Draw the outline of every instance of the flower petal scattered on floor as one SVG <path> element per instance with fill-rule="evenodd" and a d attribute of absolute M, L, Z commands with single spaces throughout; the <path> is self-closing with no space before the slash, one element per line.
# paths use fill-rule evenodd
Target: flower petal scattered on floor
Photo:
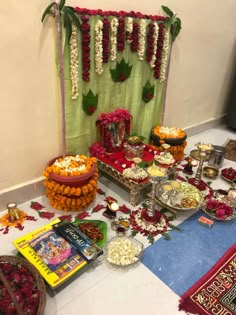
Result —
<path fill-rule="evenodd" d="M 106 206 L 101 204 L 96 205 L 92 210 L 92 213 L 100 211 L 102 209 L 106 208 Z"/>
<path fill-rule="evenodd" d="M 38 211 L 40 212 L 38 212 L 40 217 L 43 218 L 48 219 L 49 220 L 55 216 L 55 213 L 43 211 L 43 212 Z"/>
<path fill-rule="evenodd" d="M 46 207 L 37 202 L 31 201 L 31 203 L 30 208 L 31 208 L 38 211 L 39 210 L 41 210 Z"/>
<path fill-rule="evenodd" d="M 81 220 L 89 216 L 90 216 L 89 212 L 86 211 L 84 212 L 79 213 L 76 217 L 78 220 Z"/>

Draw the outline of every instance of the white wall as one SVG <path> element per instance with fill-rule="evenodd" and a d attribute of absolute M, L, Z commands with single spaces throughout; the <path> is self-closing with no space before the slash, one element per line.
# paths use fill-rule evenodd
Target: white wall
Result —
<path fill-rule="evenodd" d="M 61 153 L 61 135 L 60 92 L 55 63 L 55 32 L 53 20 L 47 21 L 46 25 L 41 25 L 41 16 L 45 8 L 50 2 L 46 0 L 38 0 L 34 1 L 24 0 L 19 1 L 9 0 L 1 2 L 0 19 L 1 23 L 0 34 L 0 47 L 1 73 L 0 77 L 1 95 L 0 143 L 1 147 L 0 164 L 0 189 L 7 190 L 16 185 L 21 185 L 28 181 L 33 181 L 40 177 L 44 167 L 48 160 Z M 112 1 L 104 0 L 97 1 L 91 0 L 67 0 L 67 5 L 85 7 L 93 9 L 132 10 L 150 14 L 160 14 L 162 4 L 170 7 L 182 19 L 183 29 L 173 46 L 166 105 L 165 124 L 171 126 L 186 127 L 219 117 L 224 113 L 224 102 L 232 73 L 231 68 L 233 62 L 236 33 L 236 21 L 235 17 L 236 1 L 232 0 L 219 1 L 213 0 L 204 1 L 200 0 L 167 0 L 163 2 L 127 0 Z"/>

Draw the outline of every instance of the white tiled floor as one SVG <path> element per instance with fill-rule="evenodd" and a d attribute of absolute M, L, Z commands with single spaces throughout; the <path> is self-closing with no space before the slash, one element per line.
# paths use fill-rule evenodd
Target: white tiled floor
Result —
<path fill-rule="evenodd" d="M 99 260 L 87 269 L 75 276 L 69 281 L 56 290 L 48 289 L 47 304 L 45 311 L 45 315 L 50 315 L 55 314 L 62 315 L 66 314 L 77 315 L 122 315 L 126 314 L 135 315 L 142 315 L 147 313 L 150 315 L 170 315 L 185 314 L 178 311 L 178 305 L 179 297 L 169 288 L 155 276 L 142 264 L 138 264 L 134 267 L 130 269 L 120 270 L 110 267 L 101 257 Z M 223 145 L 228 138 L 232 139 L 236 139 L 236 132 L 228 130 L 224 128 L 219 128 L 210 130 L 201 134 L 192 137 L 188 139 L 188 145 L 185 151 L 187 155 L 194 147 L 197 142 L 211 143 L 217 145 Z M 47 220 L 39 218 L 37 222 L 26 221 L 23 232 L 16 229 L 11 229 L 7 235 L 0 234 L 1 245 L 0 250 L 0 255 L 9 254 L 17 254 L 12 242 L 16 238 L 47 223 Z M 103 177 L 99 180 L 99 187 L 103 189 L 107 195 L 111 195 L 118 199 L 119 204 L 125 204 L 130 207 L 128 200 L 128 193 L 114 183 Z M 229 189 L 229 185 L 221 179 L 217 179 L 213 184 L 213 188 Z M 38 216 L 34 210 L 30 209 L 30 201 L 23 204 L 18 205 L 20 209 L 25 210 L 30 215 Z M 55 211 L 49 205 L 45 196 L 33 199 L 46 206 L 46 211 Z M 223 167 L 232 167 L 236 168 L 236 163 L 225 159 Z M 191 213 L 178 215 L 175 225 L 185 219 Z M 108 222 L 99 212 L 92 215 L 92 219 L 101 219 Z M 98 196 L 92 207 L 96 204 L 103 202 L 103 196 Z M 114 235 L 109 223 L 108 239 Z M 145 238 L 141 236 L 136 236 L 147 246 L 148 244 Z M 56 215 L 62 215 L 61 211 L 56 211 Z"/>

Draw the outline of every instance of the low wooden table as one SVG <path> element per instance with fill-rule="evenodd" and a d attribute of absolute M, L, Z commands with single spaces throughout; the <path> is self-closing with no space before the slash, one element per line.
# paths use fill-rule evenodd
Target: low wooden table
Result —
<path fill-rule="evenodd" d="M 141 183 L 136 182 L 123 176 L 123 174 L 114 168 L 110 165 L 106 163 L 105 163 L 98 158 L 97 157 L 97 161 L 98 169 L 105 175 L 107 175 L 118 182 L 123 186 L 129 190 L 130 199 L 129 201 L 132 206 L 137 206 L 141 201 L 141 200 L 140 196 L 142 191 L 146 189 L 150 186 L 151 188 L 151 183 L 148 181 Z"/>

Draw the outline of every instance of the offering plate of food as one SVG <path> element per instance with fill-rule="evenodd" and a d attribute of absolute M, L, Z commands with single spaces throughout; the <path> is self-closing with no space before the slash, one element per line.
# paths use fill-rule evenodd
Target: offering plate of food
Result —
<path fill-rule="evenodd" d="M 229 168 L 225 168 L 221 170 L 221 177 L 225 180 L 229 182 L 231 182 L 235 180 L 236 180 L 236 170 L 234 168 L 230 167 Z"/>
<path fill-rule="evenodd" d="M 197 188 L 190 184 L 186 182 L 182 182 L 177 180 L 168 180 L 160 183 L 157 187 L 156 193 L 157 203 L 159 200 L 162 204 L 175 210 L 196 210 L 200 208 L 202 204 L 203 200 L 203 196 L 201 192 Z"/>

